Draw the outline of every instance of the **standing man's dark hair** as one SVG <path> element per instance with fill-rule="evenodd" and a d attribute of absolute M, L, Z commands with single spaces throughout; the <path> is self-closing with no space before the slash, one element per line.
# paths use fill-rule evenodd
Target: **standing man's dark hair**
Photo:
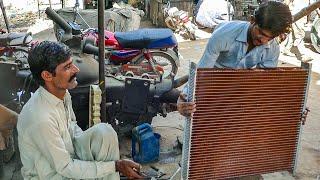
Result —
<path fill-rule="evenodd" d="M 284 33 L 288 33 L 290 31 L 293 18 L 292 17 L 289 7 L 283 3 L 276 1 L 269 1 L 260 5 L 258 9 L 256 10 L 254 14 L 255 22 L 260 28 L 271 31 L 274 36 L 277 36 Z"/>
<path fill-rule="evenodd" d="M 39 85 L 45 86 L 44 85 L 44 81 L 41 76 L 42 71 L 47 71 L 55 75 L 55 70 L 58 65 L 64 62 L 70 58 L 71 56 L 71 52 L 70 48 L 63 44 L 56 42 L 44 41 L 40 43 L 36 45 L 35 45 L 29 53 L 28 60 L 33 77 Z"/>

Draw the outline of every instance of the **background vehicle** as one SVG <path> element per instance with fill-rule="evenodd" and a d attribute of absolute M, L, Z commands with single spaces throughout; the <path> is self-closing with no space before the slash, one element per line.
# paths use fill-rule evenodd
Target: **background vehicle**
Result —
<path fill-rule="evenodd" d="M 15 62 L 19 64 L 19 68 L 28 68 L 27 57 L 28 59 L 28 51 L 31 46 L 32 38 L 31 33 L 7 33 L 3 30 L 0 30 L 0 61 L 7 62 Z"/>
<path fill-rule="evenodd" d="M 177 42 L 172 32 L 168 29 L 140 29 L 135 31 L 125 32 L 115 32 L 115 33 L 105 30 L 105 46 L 107 51 L 111 53 L 107 60 L 108 67 L 106 67 L 108 72 L 115 74 L 121 73 L 126 75 L 126 72 L 134 72 L 134 69 L 143 68 L 140 63 L 149 64 L 150 68 L 144 68 L 145 73 L 139 74 L 135 74 L 139 76 L 146 73 L 151 75 L 149 77 L 154 77 L 158 76 L 158 79 L 163 78 L 170 78 L 169 75 L 174 77 L 178 69 L 179 63 Z M 87 47 L 85 53 L 93 54 L 97 55 L 98 51 L 98 31 L 94 28 L 89 28 L 83 31 L 75 21 L 66 23 L 72 28 L 66 31 L 60 27 L 56 23 L 55 28 L 57 40 L 64 43 L 68 43 L 65 38 L 71 36 L 77 36 L 83 40 L 84 44 L 91 47 Z M 126 69 L 121 66 L 125 64 L 130 64 L 130 69 Z M 157 70 L 160 65 L 163 70 L 162 73 Z M 56 13 L 51 9 L 46 11 L 50 13 Z M 153 70 L 148 72 L 148 69 Z M 135 64 L 138 67 L 134 67 Z M 124 70 L 126 71 L 119 71 Z"/>
<path fill-rule="evenodd" d="M 115 75 L 116 73 L 115 69 L 120 69 L 124 70 L 124 74 L 129 71 L 133 71 L 136 69 L 135 65 L 145 69 L 146 73 L 162 76 L 164 78 L 170 78 L 170 76 L 175 76 L 177 72 L 179 63 L 177 46 L 177 42 L 171 30 L 167 29 L 140 29 L 135 31 L 125 32 L 117 32 L 115 33 L 105 30 L 105 43 L 106 49 L 110 51 L 110 56 L 108 56 L 108 62 L 112 68 L 108 71 Z M 91 45 L 89 50 L 85 53 L 92 53 L 96 55 L 98 54 L 98 33 L 96 29 L 89 29 L 84 31 L 82 38 L 85 40 L 85 45 Z M 123 64 L 130 64 L 131 68 L 124 68 Z M 143 68 L 140 64 L 147 65 L 147 68 Z M 163 70 L 160 74 L 159 68 Z M 115 65 L 120 65 L 122 66 L 115 67 Z M 142 76 L 139 73 L 137 75 Z"/>
<path fill-rule="evenodd" d="M 179 9 L 175 7 L 171 7 L 170 2 L 171 1 L 168 1 L 166 6 L 164 9 L 164 13 L 166 18 L 165 21 L 166 26 L 180 34 L 187 39 L 196 40 L 195 31 L 198 29 L 196 25 L 193 24 L 189 18 L 188 14 L 187 12 L 182 10 L 177 10 Z"/>

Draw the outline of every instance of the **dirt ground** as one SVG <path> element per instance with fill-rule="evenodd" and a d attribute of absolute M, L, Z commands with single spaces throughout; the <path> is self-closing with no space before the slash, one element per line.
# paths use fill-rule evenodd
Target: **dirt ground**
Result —
<path fill-rule="evenodd" d="M 312 50 L 310 44 L 305 44 L 306 50 L 305 54 L 312 58 L 313 71 L 308 96 L 308 106 L 311 110 L 308 116 L 306 124 L 303 127 L 300 146 L 298 153 L 297 171 L 294 175 L 288 172 L 279 172 L 249 177 L 237 178 L 240 179 L 254 179 L 277 180 L 289 180 L 293 179 L 304 180 L 320 180 L 320 115 L 319 106 L 320 100 L 319 96 L 320 84 L 320 55 Z M 152 123 L 155 131 L 161 134 L 161 153 L 159 162 L 151 164 L 147 164 L 143 165 L 143 171 L 149 174 L 160 175 L 160 171 L 165 174 L 161 179 L 169 179 L 178 169 L 178 164 L 181 158 L 181 151 L 176 147 L 178 138 L 181 142 L 183 132 L 184 118 L 176 112 L 171 112 L 166 118 L 160 117 L 155 117 Z M 188 41 L 179 43 L 179 51 L 183 57 L 181 60 L 181 65 L 178 72 L 178 77 L 188 73 L 188 65 L 190 61 L 196 62 L 200 59 L 205 47 L 207 43 L 207 39 L 202 40 Z M 21 166 L 19 162 L 19 156 L 15 156 L 14 159 L 7 164 L 5 166 L 4 176 L 0 179 L 22 179 L 20 172 Z M 130 149 L 131 145 L 129 139 L 119 139 L 120 143 L 121 157 L 125 158 L 130 157 Z M 34 35 L 34 39 L 42 41 L 43 40 L 55 40 L 53 30 L 49 29 Z M 286 56 L 282 53 L 280 57 L 280 66 L 292 66 L 299 63 L 294 56 Z M 141 26 L 150 26 L 150 22 L 143 22 Z M 173 179 L 180 179 L 180 174 L 179 171 Z M 155 167 L 160 170 L 157 172 L 151 168 L 151 166 Z"/>

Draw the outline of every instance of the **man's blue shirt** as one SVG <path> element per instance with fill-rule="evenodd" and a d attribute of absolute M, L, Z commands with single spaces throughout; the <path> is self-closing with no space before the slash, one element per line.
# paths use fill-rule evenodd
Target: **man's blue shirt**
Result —
<path fill-rule="evenodd" d="M 279 55 L 280 53 L 279 46 L 275 39 L 271 40 L 267 44 L 259 46 L 254 47 L 251 51 L 247 53 L 248 45 L 247 39 L 250 23 L 242 21 L 233 21 L 220 24 L 214 31 L 207 45 L 204 53 L 201 59 L 198 64 L 198 67 L 209 68 L 213 67 L 224 68 L 245 69 L 258 67 L 259 68 L 267 68 L 276 67 L 278 62 Z"/>
<path fill-rule="evenodd" d="M 247 53 L 248 45 L 247 39 L 250 23 L 242 21 L 232 21 L 230 22 L 225 22 L 218 25 L 214 31 L 207 45 L 204 53 L 198 64 L 198 67 L 203 68 L 214 68 L 212 67 L 221 68 L 245 69 L 256 68 L 272 68 L 277 66 L 280 52 L 279 46 L 275 39 L 271 40 L 267 44 L 255 47 Z M 183 89 L 183 93 L 187 94 L 188 83 Z"/>

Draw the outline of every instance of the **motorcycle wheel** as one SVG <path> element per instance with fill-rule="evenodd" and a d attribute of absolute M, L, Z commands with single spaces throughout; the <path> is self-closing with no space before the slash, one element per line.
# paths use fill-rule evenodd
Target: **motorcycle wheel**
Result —
<path fill-rule="evenodd" d="M 312 44 L 314 48 L 315 48 L 318 53 L 320 53 L 320 39 L 319 35 L 320 29 L 320 19 L 318 18 L 317 17 L 314 21 L 312 26 L 310 35 Z"/>
<path fill-rule="evenodd" d="M 6 57 L 1 59 L 4 61 L 12 61 L 18 63 L 19 65 L 28 64 L 28 51 L 26 49 L 20 48 L 14 47 L 16 48 L 14 48 L 3 57 Z"/>
<path fill-rule="evenodd" d="M 16 48 L 12 53 L 12 57 L 16 60 L 14 61 L 18 61 L 24 63 L 28 63 L 28 51 L 24 49 L 20 48 Z"/>
<path fill-rule="evenodd" d="M 178 62 L 178 57 L 176 56 L 174 56 L 174 52 L 170 53 L 166 51 L 150 51 L 151 55 L 154 61 L 155 65 L 159 65 L 163 67 L 164 71 L 164 73 L 161 77 L 169 79 L 173 73 L 173 76 L 175 76 L 178 70 L 178 65 L 177 60 Z M 147 62 L 143 55 L 133 64 L 139 64 L 143 62 Z"/>

